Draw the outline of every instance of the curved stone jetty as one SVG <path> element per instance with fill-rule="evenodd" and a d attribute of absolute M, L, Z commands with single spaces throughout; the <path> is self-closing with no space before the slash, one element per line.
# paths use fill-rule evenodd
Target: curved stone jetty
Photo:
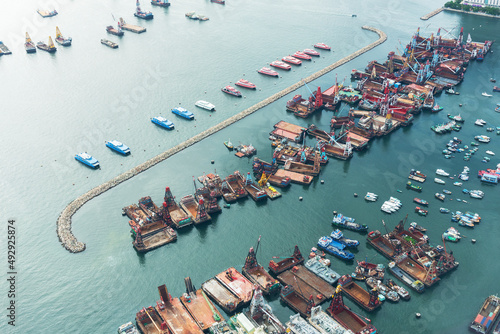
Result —
<path fill-rule="evenodd" d="M 64 248 L 73 253 L 83 252 L 86 247 L 85 243 L 78 241 L 72 233 L 71 228 L 71 219 L 78 209 L 90 200 L 123 182 L 165 160 L 171 156 L 200 141 L 249 115 L 299 88 L 305 84 L 314 80 L 340 66 L 341 66 L 386 41 L 387 36 L 382 30 L 367 26 L 363 26 L 362 29 L 371 31 L 377 33 L 379 36 L 378 40 L 360 49 L 302 80 L 254 105 L 247 109 L 212 127 L 198 134 L 184 142 L 175 146 L 126 172 L 90 190 L 71 202 L 61 213 L 57 221 L 57 233 L 60 241 Z"/>

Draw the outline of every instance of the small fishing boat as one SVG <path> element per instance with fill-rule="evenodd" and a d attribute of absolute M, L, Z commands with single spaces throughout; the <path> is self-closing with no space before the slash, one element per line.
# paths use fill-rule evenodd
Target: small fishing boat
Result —
<path fill-rule="evenodd" d="M 93 157 L 87 153 L 85 151 L 84 153 L 80 153 L 76 155 L 75 154 L 75 159 L 80 162 L 86 165 L 87 166 L 95 169 L 100 167 L 98 160 Z"/>
<path fill-rule="evenodd" d="M 159 116 L 151 118 L 151 122 L 158 125 L 162 127 L 170 130 L 174 129 L 174 123 L 165 118 L 161 116 Z"/>
<path fill-rule="evenodd" d="M 314 47 L 317 48 L 325 50 L 331 50 L 331 47 L 324 43 L 318 43 L 314 44 Z"/>
<path fill-rule="evenodd" d="M 256 85 L 252 83 L 247 80 L 243 79 L 239 79 L 235 84 L 235 85 L 249 89 L 256 89 Z"/>
<path fill-rule="evenodd" d="M 440 106 L 436 104 L 434 107 L 432 107 L 431 111 L 434 112 L 438 112 L 444 109 L 443 108 L 443 107 Z"/>
<path fill-rule="evenodd" d="M 211 111 L 215 111 L 215 106 L 207 101 L 200 100 L 196 102 L 195 101 L 195 106 Z"/>
<path fill-rule="evenodd" d="M 480 95 L 487 97 L 491 97 L 492 95 L 485 92 L 484 92 Z"/>
<path fill-rule="evenodd" d="M 453 193 L 449 190 L 445 189 L 444 188 L 442 192 L 445 194 L 450 195 Z"/>
<path fill-rule="evenodd" d="M 36 52 L 36 48 L 34 43 L 31 39 L 28 33 L 29 32 L 26 32 L 25 47 L 26 52 L 29 53 L 34 53 Z"/>
<path fill-rule="evenodd" d="M 116 140 L 106 141 L 106 146 L 115 151 L 124 155 L 130 154 L 130 148 L 122 143 Z"/>
<path fill-rule="evenodd" d="M 442 169 L 437 169 L 436 172 L 437 175 L 445 176 L 449 176 L 449 173 L 446 172 Z"/>
<path fill-rule="evenodd" d="M 308 55 L 312 56 L 316 56 L 319 57 L 320 55 L 320 53 L 312 49 L 305 49 L 303 52 Z"/>
<path fill-rule="evenodd" d="M 474 124 L 482 127 L 483 126 L 487 123 L 487 122 L 481 119 L 477 119 L 474 123 Z"/>
<path fill-rule="evenodd" d="M 177 107 L 173 109 L 172 108 L 171 112 L 177 115 L 190 120 L 194 119 L 194 114 L 186 109 L 182 107 Z"/>
<path fill-rule="evenodd" d="M 410 228 L 412 228 L 418 231 L 422 232 L 426 232 L 427 230 L 427 229 L 419 225 L 415 222 L 411 222 L 413 223 L 410 223 Z"/>
<path fill-rule="evenodd" d="M 445 195 L 441 193 L 435 193 L 435 197 L 440 200 L 443 201 L 444 201 L 445 197 Z"/>
<path fill-rule="evenodd" d="M 224 145 L 230 150 L 233 150 L 234 147 L 231 141 L 230 140 L 229 138 L 228 141 L 224 141 Z"/>
<path fill-rule="evenodd" d="M 445 89 L 445 93 L 448 94 L 455 95 L 459 95 L 460 93 L 454 90 L 453 87 L 449 87 L 448 89 Z"/>
<path fill-rule="evenodd" d="M 420 205 L 427 206 L 428 206 L 428 202 L 425 200 L 418 198 L 414 198 L 413 201 L 418 204 Z"/>
<path fill-rule="evenodd" d="M 50 53 L 53 53 L 57 51 L 57 49 L 54 44 L 51 37 L 49 35 L 49 40 L 48 44 L 43 43 L 45 42 L 39 41 L 36 46 L 37 48 Z"/>
<path fill-rule="evenodd" d="M 169 7 L 171 5 L 169 1 L 167 0 L 151 0 L 151 4 L 155 6 L 164 7 Z"/>
<path fill-rule="evenodd" d="M 118 48 L 119 46 L 118 44 L 113 42 L 106 39 L 101 39 L 101 44 L 105 45 L 111 48 Z"/>
<path fill-rule="evenodd" d="M 292 55 L 293 57 L 305 60 L 311 60 L 312 58 L 312 57 L 308 55 L 301 51 L 297 51 L 296 53 Z"/>
<path fill-rule="evenodd" d="M 47 18 L 45 17 L 50 17 L 54 16 L 58 14 L 58 13 L 55 9 L 51 11 L 43 10 L 37 10 L 37 11 L 42 17 Z"/>
<path fill-rule="evenodd" d="M 291 56 L 286 56 L 282 58 L 282 61 L 288 63 L 295 65 L 300 65 L 303 63 L 300 60 Z"/>
<path fill-rule="evenodd" d="M 494 86 L 493 89 L 494 92 L 500 92 L 500 87 Z"/>
<path fill-rule="evenodd" d="M 409 180 L 406 185 L 406 188 L 409 189 L 419 192 L 423 191 L 422 190 L 422 187 L 416 185 L 411 183 Z"/>
<path fill-rule="evenodd" d="M 154 15 L 149 11 L 142 11 L 140 7 L 140 3 L 139 0 L 136 0 L 136 10 L 134 14 L 135 17 L 140 18 L 146 20 L 150 20 L 154 18 Z"/>
<path fill-rule="evenodd" d="M 483 135 L 478 135 L 473 138 L 480 142 L 485 143 L 489 143 L 490 141 L 490 137 Z M 472 143 L 471 144 L 472 146 Z"/>
<path fill-rule="evenodd" d="M 242 93 L 233 87 L 229 85 L 225 86 L 226 87 L 221 88 L 221 91 L 227 94 L 232 95 L 238 97 L 242 97 Z"/>
<path fill-rule="evenodd" d="M 70 46 L 72 42 L 72 38 L 71 37 L 65 38 L 61 33 L 58 27 L 56 25 L 56 39 L 55 37 L 56 42 L 63 46 Z"/>
<path fill-rule="evenodd" d="M 440 184 L 445 184 L 445 181 L 439 178 L 434 178 L 434 182 Z"/>
<path fill-rule="evenodd" d="M 257 71 L 258 73 L 270 76 L 279 77 L 279 73 L 267 67 L 262 67 L 261 69 Z"/>
<path fill-rule="evenodd" d="M 399 295 L 401 299 L 405 300 L 409 300 L 411 297 L 408 291 L 402 287 L 398 285 L 391 279 L 387 279 L 386 284 L 386 286 L 393 290 L 394 291 Z"/>
<path fill-rule="evenodd" d="M 487 150 L 485 153 L 489 155 L 490 155 L 494 156 L 495 154 L 493 151 Z"/>
<path fill-rule="evenodd" d="M 428 210 L 425 210 L 421 208 L 418 206 L 416 207 L 415 208 L 415 212 L 419 215 L 423 216 L 427 216 L 428 212 Z"/>
<path fill-rule="evenodd" d="M 462 184 L 464 183 L 460 182 L 457 181 L 453 183 L 453 185 L 458 186 L 462 186 Z"/>
<path fill-rule="evenodd" d="M 290 70 L 291 68 L 291 66 L 290 65 L 285 63 L 286 62 L 278 61 L 277 60 L 272 62 L 271 61 L 270 66 L 271 66 L 282 69 L 286 70 Z"/>
<path fill-rule="evenodd" d="M 441 213 L 447 213 L 445 214 L 450 213 L 450 210 L 446 208 L 441 207 L 440 210 Z"/>

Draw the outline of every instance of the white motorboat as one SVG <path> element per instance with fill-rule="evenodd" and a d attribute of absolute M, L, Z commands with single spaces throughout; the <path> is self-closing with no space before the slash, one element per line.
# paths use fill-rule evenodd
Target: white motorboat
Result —
<path fill-rule="evenodd" d="M 449 176 L 449 173 L 446 172 L 442 169 L 437 169 L 436 172 L 437 175 L 445 176 Z"/>
<path fill-rule="evenodd" d="M 207 101 L 200 100 L 195 103 L 195 106 L 211 111 L 215 111 L 215 106 Z"/>
<path fill-rule="evenodd" d="M 494 156 L 496 154 L 492 151 L 489 150 L 484 153 Z"/>
<path fill-rule="evenodd" d="M 441 179 L 437 178 L 436 179 L 435 177 L 434 182 L 440 184 L 445 184 L 445 181 Z"/>
<path fill-rule="evenodd" d="M 481 119 L 477 119 L 474 123 L 476 125 L 480 126 L 484 126 L 486 123 L 487 122 Z"/>
<path fill-rule="evenodd" d="M 483 92 L 482 95 L 483 96 L 487 97 L 491 97 L 492 95 L 485 92 Z"/>

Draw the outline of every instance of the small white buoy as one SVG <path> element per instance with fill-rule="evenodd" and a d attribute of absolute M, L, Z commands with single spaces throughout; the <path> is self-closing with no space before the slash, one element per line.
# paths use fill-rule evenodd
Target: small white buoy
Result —
<path fill-rule="evenodd" d="M 320 184 L 324 184 L 324 180 L 319 181 L 322 183 Z"/>
<path fill-rule="evenodd" d="M 354 197 L 358 197 L 358 194 L 356 193 L 354 193 Z"/>
<path fill-rule="evenodd" d="M 417 312 L 416 314 L 415 314 L 417 319 L 421 317 L 421 314 Z"/>
<path fill-rule="evenodd" d="M 476 243 L 476 239 L 471 239 L 472 244 L 473 243 Z"/>
<path fill-rule="evenodd" d="M 302 201 L 303 199 L 302 195 L 300 198 L 299 196 L 299 201 Z"/>

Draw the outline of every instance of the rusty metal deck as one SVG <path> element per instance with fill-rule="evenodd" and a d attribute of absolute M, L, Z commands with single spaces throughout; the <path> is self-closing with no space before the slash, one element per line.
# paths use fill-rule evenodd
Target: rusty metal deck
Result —
<path fill-rule="evenodd" d="M 304 279 L 298 276 L 290 270 L 288 270 L 279 275 L 278 274 L 278 278 L 282 283 L 282 284 L 291 286 L 305 297 L 313 296 L 313 299 L 316 306 L 330 299 L 335 291 L 333 287 L 311 272 L 308 272 L 312 275 L 303 275 Z M 302 268 L 305 272 L 308 269 Z"/>
<path fill-rule="evenodd" d="M 157 311 L 165 322 L 170 330 L 174 334 L 202 334 L 203 332 L 198 325 L 194 320 L 189 313 L 183 306 L 179 298 L 172 298 L 169 302 L 165 303 L 163 308 L 156 306 Z"/>
<path fill-rule="evenodd" d="M 208 298 L 209 297 L 205 298 L 201 289 L 198 289 L 194 298 L 187 298 L 181 295 L 180 300 L 191 316 L 196 322 L 203 331 L 209 330 L 209 327 L 218 322 L 224 320 L 223 316 L 221 314 Z M 212 308 L 215 312 L 215 315 L 212 310 Z"/>
<path fill-rule="evenodd" d="M 221 284 L 225 286 L 230 290 L 244 302 L 242 303 L 248 303 L 251 301 L 253 294 L 253 284 L 232 266 L 226 270 L 216 275 L 215 277 Z"/>
<path fill-rule="evenodd" d="M 233 293 L 224 286 L 215 278 L 212 278 L 207 281 L 203 283 L 201 287 L 205 293 L 209 296 L 221 307 L 227 312 L 231 312 L 238 308 L 242 302 L 242 300 L 234 295 Z"/>
<path fill-rule="evenodd" d="M 292 182 L 296 183 L 309 185 L 312 181 L 314 177 L 298 173 L 287 171 L 282 169 L 278 169 L 274 175 L 282 178 L 284 177 L 288 177 L 290 178 Z"/>

